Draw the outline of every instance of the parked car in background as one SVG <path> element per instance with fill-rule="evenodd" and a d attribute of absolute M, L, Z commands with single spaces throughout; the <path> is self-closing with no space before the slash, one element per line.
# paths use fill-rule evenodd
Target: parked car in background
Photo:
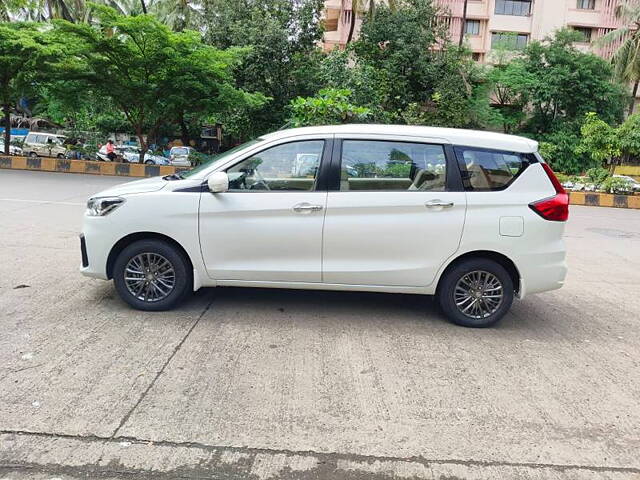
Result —
<path fill-rule="evenodd" d="M 13 145 L 9 144 L 9 154 L 12 155 L 23 155 L 23 151 L 20 147 Z M 0 144 L 0 155 L 4 155 L 5 153 L 5 148 L 6 144 L 3 142 L 1 143 Z"/>
<path fill-rule="evenodd" d="M 192 147 L 184 146 L 175 146 L 171 148 L 169 156 L 170 164 L 176 166 L 183 166 L 190 167 L 191 163 L 189 156 L 196 151 Z"/>
<path fill-rule="evenodd" d="M 31 157 L 45 156 L 52 157 L 64 158 L 67 149 L 64 145 L 64 141 L 65 137 L 62 135 L 40 132 L 30 132 L 25 138 L 22 149 L 25 154 Z"/>
<path fill-rule="evenodd" d="M 629 176 L 623 175 L 613 175 L 613 178 L 618 178 L 622 179 L 626 181 L 629 187 L 629 190 L 635 193 L 636 192 L 640 192 L 640 182 L 639 182 L 635 179 Z"/>
<path fill-rule="evenodd" d="M 138 147 L 126 145 L 119 145 L 114 148 L 117 157 L 117 161 L 121 161 L 127 163 L 140 163 L 140 150 Z M 144 158 L 144 163 L 151 165 L 169 165 L 170 163 L 168 159 L 159 155 L 154 155 L 147 151 Z M 98 160 L 105 161 L 109 161 L 111 160 L 107 157 L 106 146 L 104 144 L 96 154 Z"/>
<path fill-rule="evenodd" d="M 119 296 L 133 307 L 142 310 L 167 310 L 201 287 L 223 286 L 367 291 L 435 295 L 443 311 L 454 323 L 481 328 L 495 323 L 508 312 L 514 299 L 562 287 L 566 273 L 563 234 L 569 213 L 569 197 L 538 152 L 538 143 L 530 139 L 481 131 L 390 125 L 343 125 L 285 130 L 272 133 L 219 155 L 215 159 L 189 171 L 122 184 L 99 193 L 88 199 L 81 238 L 82 273 L 93 278 L 113 279 Z"/>

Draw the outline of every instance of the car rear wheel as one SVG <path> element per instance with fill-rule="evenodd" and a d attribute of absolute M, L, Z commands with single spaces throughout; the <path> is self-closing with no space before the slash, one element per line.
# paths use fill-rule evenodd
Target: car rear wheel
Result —
<path fill-rule="evenodd" d="M 460 262 L 446 272 L 440 283 L 437 294 L 439 303 L 443 311 L 451 321 L 459 325 L 470 327 L 487 327 L 495 324 L 509 311 L 514 297 L 514 288 L 512 278 L 502 265 L 490 259 L 472 258 Z"/>
<path fill-rule="evenodd" d="M 63 159 L 65 158 L 64 154 L 58 154 L 57 157 L 59 159 Z"/>
<path fill-rule="evenodd" d="M 37 158 L 38 156 L 36 152 L 30 152 L 29 155 L 29 157 L 33 158 Z"/>
<path fill-rule="evenodd" d="M 144 163 L 148 165 L 153 165 L 154 163 L 154 161 L 152 160 L 145 160 L 145 162 Z"/>
<path fill-rule="evenodd" d="M 124 249 L 118 256 L 115 262 L 113 272 L 114 283 L 120 297 L 131 306 L 139 310 L 152 311 L 168 310 L 174 307 L 192 292 L 192 277 L 190 263 L 183 253 L 168 243 L 160 240 L 151 239 L 134 242 Z"/>

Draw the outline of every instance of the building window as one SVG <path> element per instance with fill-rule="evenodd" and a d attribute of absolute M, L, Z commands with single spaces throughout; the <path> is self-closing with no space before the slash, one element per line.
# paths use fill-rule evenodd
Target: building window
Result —
<path fill-rule="evenodd" d="M 580 42 L 585 43 L 590 43 L 592 38 L 592 31 L 594 31 L 590 28 L 584 27 L 574 27 L 574 30 L 580 33 L 581 33 L 582 37 L 583 37 L 580 41 Z"/>
<path fill-rule="evenodd" d="M 466 20 L 465 25 L 465 34 L 468 35 L 476 36 L 480 34 L 480 21 L 478 20 Z"/>
<path fill-rule="evenodd" d="M 528 34 L 520 34 L 513 32 L 492 32 L 492 40 L 491 44 L 492 48 L 498 47 L 502 47 L 507 49 L 516 50 L 521 50 L 525 48 L 528 42 Z"/>
<path fill-rule="evenodd" d="M 482 60 L 482 54 L 479 52 L 474 52 L 473 51 L 472 56 L 473 61 L 477 62 L 481 62 Z"/>
<path fill-rule="evenodd" d="M 595 8 L 595 0 L 577 0 L 577 8 L 579 9 L 583 9 L 594 10 Z"/>
<path fill-rule="evenodd" d="M 529 16 L 531 12 L 531 0 L 496 0 L 495 7 L 495 14 L 507 15 L 524 16 Z"/>

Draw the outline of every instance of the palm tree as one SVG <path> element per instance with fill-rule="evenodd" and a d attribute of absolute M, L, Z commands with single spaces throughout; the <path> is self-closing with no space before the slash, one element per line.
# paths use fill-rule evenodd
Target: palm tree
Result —
<path fill-rule="evenodd" d="M 616 17 L 624 22 L 624 26 L 610 32 L 602 37 L 598 43 L 604 45 L 613 45 L 622 42 L 612 58 L 615 75 L 618 80 L 627 84 L 633 84 L 632 93 L 632 98 L 629 110 L 629 116 L 633 113 L 636 97 L 640 84 L 640 4 L 624 2 L 616 7 L 615 13 Z"/>
<path fill-rule="evenodd" d="M 188 0 L 156 0 L 150 3 L 149 12 L 156 16 L 162 22 L 175 31 L 181 31 L 188 28 L 197 29 L 199 25 L 202 25 L 204 21 L 203 16 L 203 8 L 200 2 Z"/>

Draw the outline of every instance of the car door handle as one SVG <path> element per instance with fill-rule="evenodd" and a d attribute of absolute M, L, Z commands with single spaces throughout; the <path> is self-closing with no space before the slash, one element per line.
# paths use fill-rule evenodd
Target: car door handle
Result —
<path fill-rule="evenodd" d="M 305 202 L 296 205 L 292 207 L 293 211 L 301 213 L 309 213 L 313 211 L 319 211 L 323 209 L 323 205 L 313 205 Z"/>
<path fill-rule="evenodd" d="M 436 199 L 425 202 L 425 206 L 428 208 L 439 207 L 445 208 L 449 208 L 454 206 L 454 202 L 448 202 L 437 199 Z"/>

